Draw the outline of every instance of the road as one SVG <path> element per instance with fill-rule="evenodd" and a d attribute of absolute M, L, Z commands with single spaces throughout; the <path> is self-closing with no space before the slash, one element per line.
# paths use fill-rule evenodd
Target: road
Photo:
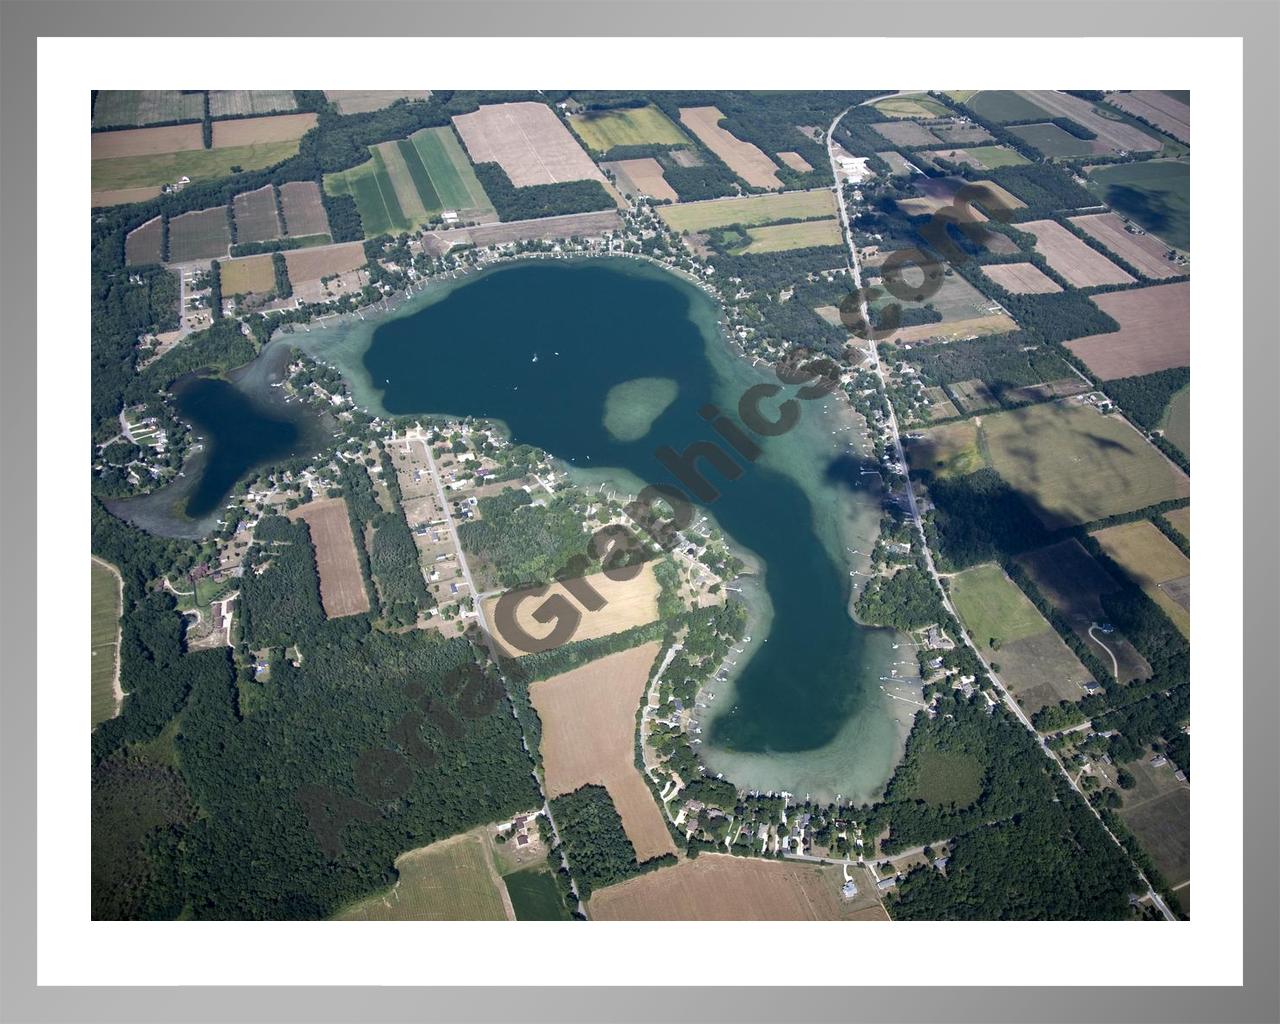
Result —
<path fill-rule="evenodd" d="M 1111 839 L 1124 851 L 1124 846 L 1108 827 L 1098 811 L 1088 800 L 1056 753 L 1052 751 L 969 636 L 953 606 L 946 590 L 943 586 L 927 541 L 911 477 L 907 470 L 905 488 L 908 508 L 923 554 L 927 569 L 940 595 L 944 607 L 960 624 L 960 639 L 971 650 L 994 683 L 1003 703 L 1035 738 L 1040 749 L 1057 767 L 1062 776 L 1079 795 Z M 849 253 L 851 276 L 859 297 L 859 312 L 862 323 L 870 329 L 871 321 L 862 282 L 856 244 L 852 231 L 834 147 L 834 132 L 841 119 L 849 112 L 847 108 L 833 120 L 827 132 L 827 146 L 842 229 Z M 887 425 L 897 461 L 904 470 L 908 469 L 895 410 L 889 402 Z M 1176 919 L 1137 865 L 1132 864 L 1147 891 L 1147 896 L 1158 908 L 1167 920 Z M 878 347 L 873 340 L 868 343 L 870 365 L 886 391 L 888 383 L 878 352 Z"/>
<path fill-rule="evenodd" d="M 1109 654 L 1113 667 L 1113 676 L 1118 684 L 1120 681 L 1117 658 L 1114 653 L 1094 632 L 1097 627 L 1095 622 L 1088 628 L 1088 634 L 1093 641 Z"/>
<path fill-rule="evenodd" d="M 501 667 L 501 655 L 485 622 L 482 596 L 475 584 L 443 484 L 432 452 L 424 437 L 420 436 L 411 438 L 405 437 L 410 444 L 414 441 L 422 445 L 444 514 L 454 541 L 459 565 L 471 595 L 477 622 L 491 656 L 507 691 L 513 714 L 515 717 L 515 704 L 511 697 L 511 687 Z M 572 879 L 572 870 L 559 835 L 543 780 L 535 770 L 533 774 L 544 802 L 543 809 L 559 849 L 562 863 L 569 872 L 574 893 L 578 900 L 578 910 L 585 917 L 585 907 L 580 898 L 576 884 Z M 522 728 L 522 744 L 530 756 L 535 757 Z"/>

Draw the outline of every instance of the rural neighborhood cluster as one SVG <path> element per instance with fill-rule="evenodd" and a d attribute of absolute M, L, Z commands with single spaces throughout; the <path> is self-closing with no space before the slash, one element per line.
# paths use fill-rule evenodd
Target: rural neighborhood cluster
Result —
<path fill-rule="evenodd" d="M 622 920 L 1188 919 L 1190 915 L 1190 391 L 1189 94 L 1175 91 L 519 92 L 101 91 L 92 94 L 92 915 L 97 919 Z M 355 348 L 508 274 L 622 266 L 655 289 L 666 279 L 713 310 L 715 356 L 755 385 L 686 418 L 679 452 L 655 431 L 683 383 L 660 372 L 609 388 L 599 429 L 611 444 L 657 447 L 653 480 L 626 480 L 578 453 L 536 446 L 446 368 L 480 342 L 461 335 L 415 340 L 438 405 L 409 406 L 409 382 Z M 723 521 L 717 499 L 769 465 L 769 450 L 803 416 L 833 447 L 803 494 L 838 518 L 845 504 L 870 507 L 870 541 L 823 540 L 843 592 L 796 595 L 835 603 L 886 662 L 845 713 L 891 720 L 887 771 L 870 793 L 739 779 L 711 754 L 744 704 L 737 683 L 776 633 L 759 596 L 775 571 Z M 515 305 L 495 356 L 597 386 L 594 366 L 560 356 L 552 330 Z M 538 410 L 540 394 L 504 383 L 505 400 Z"/>

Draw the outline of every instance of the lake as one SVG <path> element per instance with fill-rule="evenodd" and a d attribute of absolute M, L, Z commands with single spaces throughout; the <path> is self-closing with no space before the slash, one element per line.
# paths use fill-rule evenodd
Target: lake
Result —
<path fill-rule="evenodd" d="M 501 420 L 514 440 L 542 448 L 563 461 L 580 482 L 634 495 L 646 483 L 680 484 L 654 454 L 661 445 L 682 452 L 695 441 L 718 440 L 699 410 L 712 403 L 735 416 L 739 398 L 748 387 L 778 378 L 735 352 L 723 337 L 716 303 L 695 285 L 643 261 L 611 258 L 582 260 L 524 260 L 433 286 L 386 316 L 281 336 L 267 351 L 294 344 L 345 372 L 357 403 L 376 413 L 466 415 Z M 741 587 L 752 611 L 751 642 L 736 659 L 730 685 L 713 685 L 716 696 L 698 724 L 704 762 L 742 787 L 818 797 L 869 800 L 881 790 L 898 758 L 913 706 L 887 697 L 879 684 L 897 662 L 914 662 L 910 647 L 899 653 L 893 632 L 863 628 L 851 620 L 850 548 L 866 552 L 874 542 L 879 519 L 878 477 L 863 475 L 868 442 L 846 403 L 832 399 L 803 402 L 799 425 L 780 437 L 755 438 L 764 454 L 736 479 L 724 479 L 700 462 L 720 496 L 703 504 L 759 576 Z M 778 405 L 765 402 L 763 412 L 772 417 Z"/>

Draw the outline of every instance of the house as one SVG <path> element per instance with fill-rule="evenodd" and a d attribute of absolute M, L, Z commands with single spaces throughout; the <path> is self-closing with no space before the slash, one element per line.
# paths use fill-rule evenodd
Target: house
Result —
<path fill-rule="evenodd" d="M 895 887 L 897 883 L 897 875 L 890 876 L 880 880 L 875 884 L 878 891 L 883 892 L 887 891 Z"/>
<path fill-rule="evenodd" d="M 1156 755 L 1151 758 L 1150 765 L 1153 768 L 1160 768 L 1168 763 L 1167 758 L 1161 755 Z"/>
<path fill-rule="evenodd" d="M 855 882 L 851 878 L 844 883 L 841 892 L 844 899 L 851 899 L 859 893 Z"/>
<path fill-rule="evenodd" d="M 526 833 L 521 833 L 517 838 L 517 845 L 522 847 L 528 845 L 530 841 L 530 837 Z"/>

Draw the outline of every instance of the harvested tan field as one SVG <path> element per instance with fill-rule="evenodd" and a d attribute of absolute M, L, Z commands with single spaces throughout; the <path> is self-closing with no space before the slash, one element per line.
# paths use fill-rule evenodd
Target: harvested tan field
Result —
<path fill-rule="evenodd" d="M 680 119 L 698 137 L 701 142 L 745 181 L 752 186 L 773 189 L 782 188 L 782 181 L 776 176 L 777 166 L 766 154 L 753 144 L 740 140 L 718 125 L 725 116 L 714 106 L 680 108 Z"/>
<path fill-rule="evenodd" d="M 369 603 L 351 530 L 345 498 L 330 498 L 310 502 L 289 513 L 289 518 L 306 520 L 310 530 L 320 578 L 321 599 L 327 618 L 335 618 L 369 611 Z"/>
<path fill-rule="evenodd" d="M 1132 283 L 1135 279 L 1100 253 L 1090 247 L 1057 222 L 1050 219 L 1020 223 L 1017 229 L 1034 235 L 1036 239 L 1035 248 L 1055 271 L 1075 287 L 1086 287 L 1104 284 Z"/>
<path fill-rule="evenodd" d="M 140 202 L 160 195 L 160 186 L 147 186 L 143 187 L 94 191 L 91 195 L 91 207 L 96 208 Z"/>
<path fill-rule="evenodd" d="M 1154 602 L 1160 606 L 1184 635 L 1190 636 L 1190 562 L 1186 555 L 1154 525 L 1145 519 L 1099 530 L 1092 535 L 1108 555 L 1120 565 Z"/>
<path fill-rule="evenodd" d="M 213 122 L 213 148 L 244 146 L 268 142 L 283 142 L 298 139 L 316 123 L 317 115 L 313 112 L 217 121 Z"/>
<path fill-rule="evenodd" d="M 932 339 L 951 341 L 959 339 L 1004 333 L 1017 329 L 1017 324 L 1012 318 L 1004 314 L 992 314 L 957 321 L 925 324 L 903 328 L 895 332 L 888 340 L 895 344 L 920 342 Z"/>
<path fill-rule="evenodd" d="M 705 852 L 698 857 L 594 892 L 588 907 L 590 917 L 597 920 L 734 920 L 889 920 L 876 898 L 869 893 L 875 892 L 864 868 L 852 868 L 860 895 L 845 901 L 839 892 L 844 880 L 840 867 L 790 861 L 776 861 Z"/>
<path fill-rule="evenodd" d="M 482 106 L 475 112 L 454 117 L 453 121 L 474 163 L 498 162 L 515 187 L 579 180 L 605 180 L 602 174 L 577 140 L 546 104 L 528 101 Z"/>
<path fill-rule="evenodd" d="M 893 122 L 873 123 L 871 126 L 876 132 L 895 145 L 908 147 L 919 146 L 927 146 L 937 144 L 940 140 L 921 124 L 913 121 L 891 121 Z"/>
<path fill-rule="evenodd" d="M 587 611 L 560 582 L 552 585 L 544 597 L 526 600 L 517 608 L 516 619 L 519 626 L 534 637 L 547 633 L 547 627 L 533 619 L 533 613 L 552 595 L 563 595 L 581 612 L 582 618 L 572 637 L 573 642 L 604 636 L 650 622 L 657 618 L 660 587 L 653 573 L 652 563 L 645 563 L 641 571 L 634 579 L 620 582 L 609 579 L 603 572 L 585 578 L 585 582 L 605 600 L 606 604 L 597 611 Z M 527 653 L 506 642 L 495 623 L 494 612 L 500 597 L 494 596 L 484 602 L 485 617 L 493 633 L 493 638 L 504 654 L 515 656 Z"/>
<path fill-rule="evenodd" d="M 431 92 L 423 90 L 406 92 L 390 90 L 325 90 L 325 97 L 336 106 L 342 115 L 368 112 L 385 108 L 401 98 L 412 100 L 429 98 Z"/>
<path fill-rule="evenodd" d="M 281 235 L 281 227 L 278 218 L 273 185 L 268 184 L 256 190 L 239 194 L 233 198 L 233 213 L 236 225 L 236 242 L 240 243 L 264 241 L 276 239 Z"/>
<path fill-rule="evenodd" d="M 275 287 L 275 277 L 273 259 L 269 253 L 246 257 L 219 261 L 220 280 L 222 292 L 225 296 L 259 294 L 265 294 L 273 291 Z"/>
<path fill-rule="evenodd" d="M 679 197 L 673 188 L 666 182 L 662 165 L 653 157 L 646 157 L 612 162 L 604 165 L 617 176 L 618 182 L 624 191 L 634 195 L 639 194 L 647 195 L 660 200 L 678 201 Z"/>
<path fill-rule="evenodd" d="M 1171 248 L 1160 239 L 1147 233 L 1135 225 L 1131 225 L 1137 233 L 1129 230 L 1124 219 L 1113 213 L 1103 213 L 1070 218 L 1071 223 L 1101 243 L 1108 249 L 1135 267 L 1144 275 L 1155 279 L 1183 276 L 1189 272 L 1187 267 L 1171 262 L 1165 255 Z"/>
<path fill-rule="evenodd" d="M 130 232 L 125 238 L 125 261 L 127 265 L 158 263 L 163 259 L 163 218 L 158 215 Z"/>
<path fill-rule="evenodd" d="M 290 279 L 295 287 L 301 282 L 316 280 L 330 275 L 346 273 L 364 266 L 367 261 L 362 242 L 349 242 L 340 244 L 287 251 L 284 255 Z"/>
<path fill-rule="evenodd" d="M 203 133 L 201 123 L 142 128 L 93 133 L 91 137 L 91 156 L 92 160 L 132 156 L 151 155 L 203 149 Z"/>
<path fill-rule="evenodd" d="M 985 265 L 982 269 L 984 274 L 997 284 L 1015 294 L 1041 294 L 1061 292 L 1060 286 L 1031 263 Z"/>
<path fill-rule="evenodd" d="M 812 166 L 799 154 L 795 152 L 779 152 L 777 155 L 787 166 L 799 172 L 808 172 L 813 170 Z"/>
<path fill-rule="evenodd" d="M 318 185 L 315 181 L 287 182 L 280 186 L 280 211 L 288 234 L 294 238 L 320 234 L 329 234 L 330 230 Z"/>
<path fill-rule="evenodd" d="M 566 238 L 572 236 L 595 237 L 622 229 L 622 223 L 617 211 L 600 211 L 538 219 L 481 225 L 460 229 L 427 233 L 423 239 L 435 251 L 443 253 L 456 244 L 472 244 L 480 246 L 525 240 Z"/>
<path fill-rule="evenodd" d="M 636 715 L 646 691 L 650 673 L 661 646 L 656 641 L 601 658 L 575 670 L 532 684 L 529 697 L 542 723 L 541 747 L 547 795 L 552 798 L 571 792 L 586 784 L 601 784 L 607 789 L 640 862 L 676 850 L 662 813 L 635 764 Z"/>
<path fill-rule="evenodd" d="M 1182 142 L 1190 144 L 1190 110 L 1188 105 L 1157 90 L 1138 90 L 1129 92 L 1116 92 L 1106 95 L 1107 102 L 1124 111 L 1147 121 Z"/>
<path fill-rule="evenodd" d="M 1067 347 L 1084 361 L 1096 376 L 1104 380 L 1148 374 L 1164 369 L 1189 365 L 1190 353 L 1189 308 L 1190 282 L 1178 282 L 1093 296 L 1092 301 L 1121 325 L 1118 332 L 1090 336 L 1067 342 Z"/>

